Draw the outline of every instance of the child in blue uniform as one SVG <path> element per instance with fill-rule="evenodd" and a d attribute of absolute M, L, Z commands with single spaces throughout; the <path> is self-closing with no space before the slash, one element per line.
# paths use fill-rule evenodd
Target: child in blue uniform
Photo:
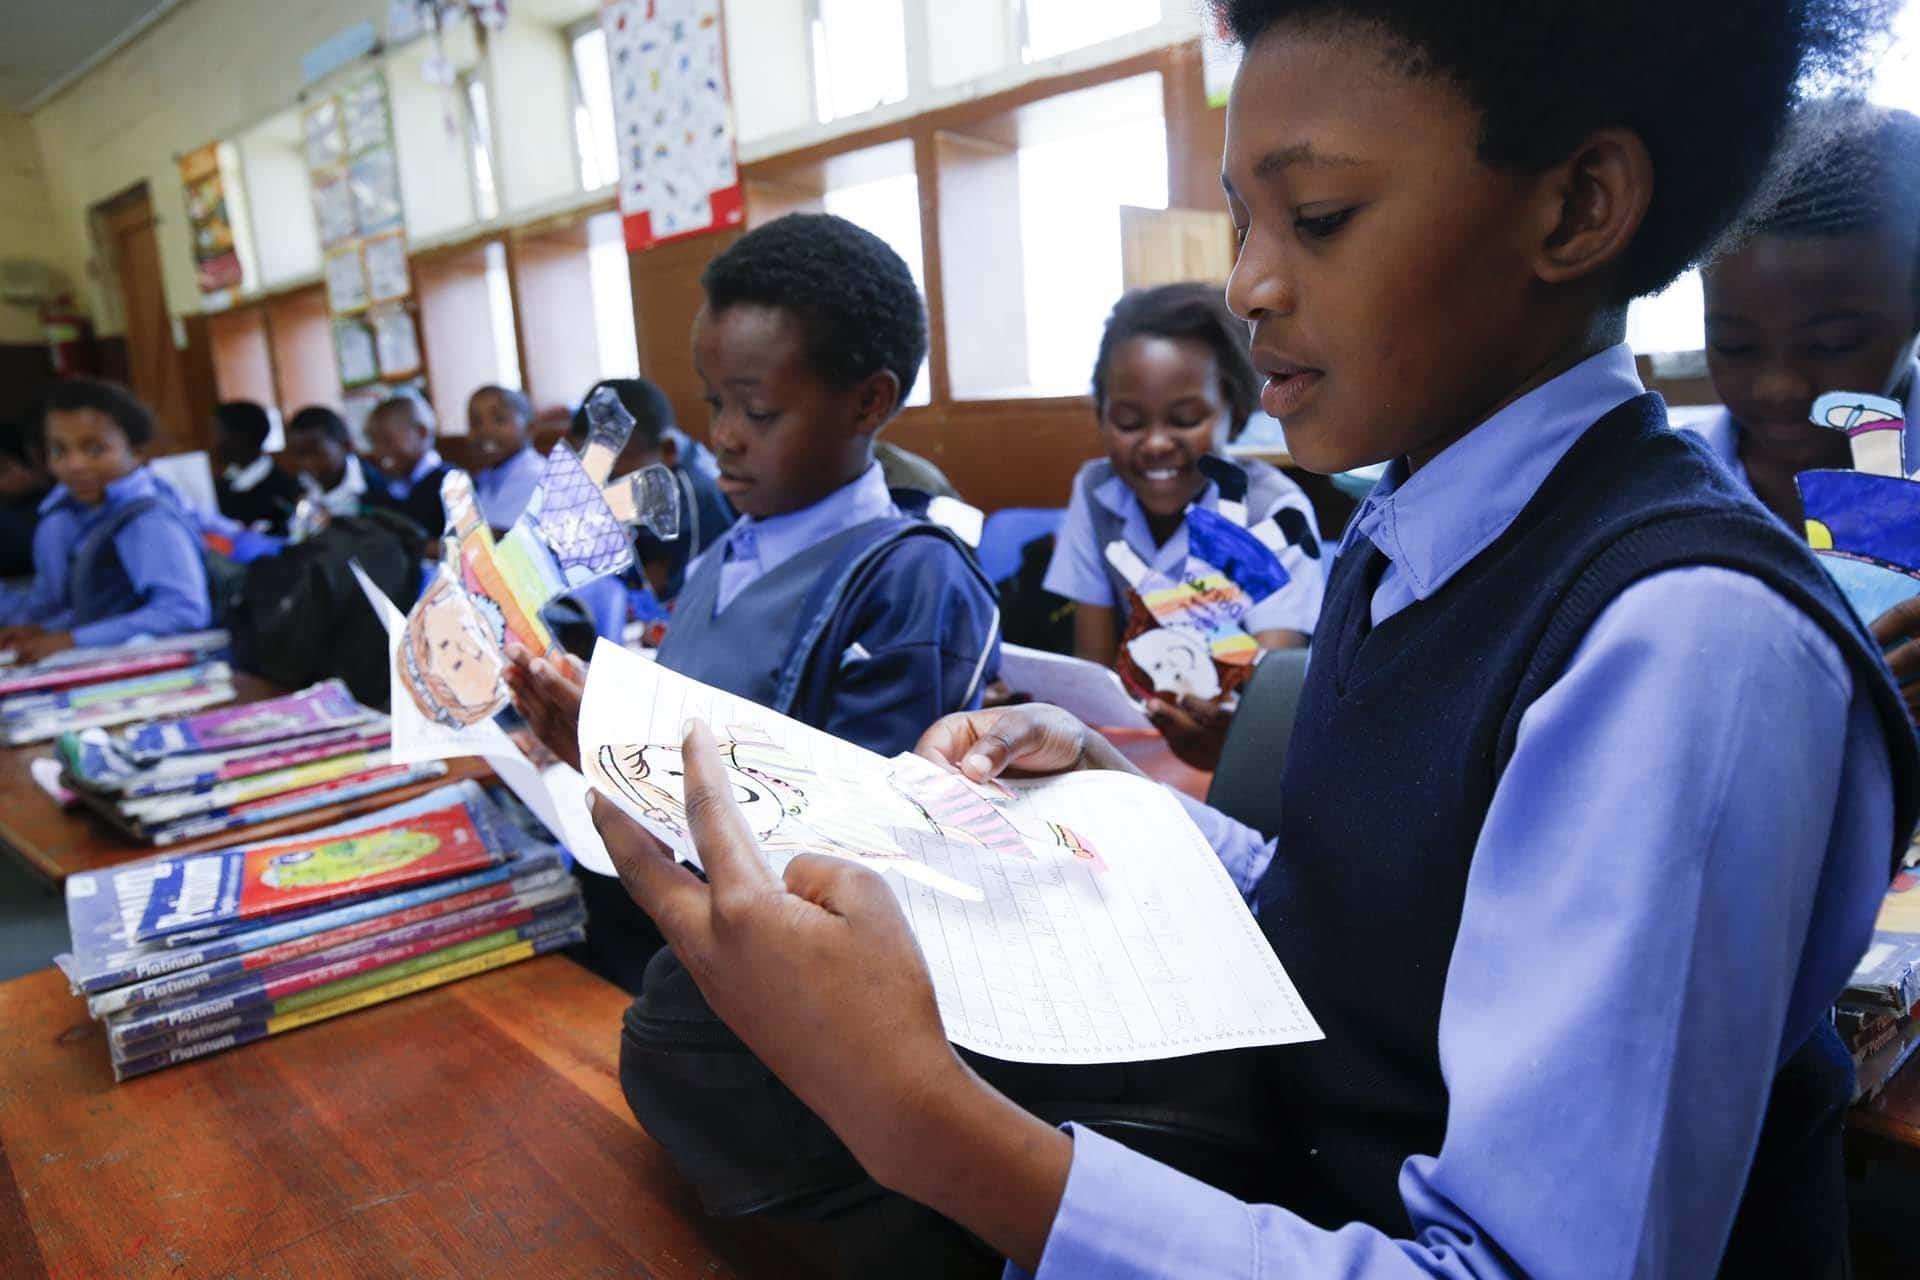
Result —
<path fill-rule="evenodd" d="M 370 478 L 366 505 L 395 511 L 408 517 L 432 540 L 437 540 L 444 530 L 445 514 L 440 494 L 441 482 L 449 468 L 434 447 L 435 420 L 432 408 L 418 392 L 405 391 L 382 402 L 369 414 L 365 430 L 377 475 Z"/>
<path fill-rule="evenodd" d="M 40 520 L 33 537 L 34 579 L 30 586 L 0 595 L 0 649 L 14 649 L 24 662 L 75 646 L 105 646 L 145 636 L 164 636 L 204 629 L 210 624 L 210 602 L 199 540 L 173 493 L 142 463 L 141 451 L 152 438 L 153 422 L 146 408 L 123 387 L 103 382 L 77 380 L 55 383 L 45 398 L 38 424 L 44 455 L 56 485 L 39 506 Z"/>
<path fill-rule="evenodd" d="M 1255 407 L 1259 383 L 1247 355 L 1244 330 L 1227 311 L 1216 289 L 1196 282 L 1131 292 L 1114 307 L 1102 338 L 1092 379 L 1100 440 L 1107 456 L 1080 468 L 1046 576 L 1045 589 L 1077 602 L 1074 625 L 1077 656 L 1109 666 L 1121 655 L 1123 634 L 1134 635 L 1148 620 L 1129 617 L 1129 602 L 1139 602 L 1138 586 L 1117 566 L 1125 561 L 1179 583 L 1228 566 L 1206 564 L 1191 535 L 1190 512 L 1250 529 L 1271 528 L 1269 552 L 1238 587 L 1246 597 L 1239 624 L 1262 650 L 1306 645 L 1318 618 L 1324 583 L 1312 508 L 1299 486 L 1265 463 L 1230 461 L 1218 451 L 1241 432 Z M 1178 754 L 1204 769 L 1214 766 L 1230 715 L 1216 699 L 1169 694 L 1149 700 L 1149 711 Z M 1242 654 L 1245 669 L 1257 654 Z"/>
<path fill-rule="evenodd" d="M 1852 467 L 1847 437 L 1809 421 L 1815 397 L 1834 390 L 1883 394 L 1906 405 L 1907 456 L 1920 458 L 1920 360 L 1914 349 L 1920 330 L 1920 119 L 1907 112 L 1833 100 L 1803 108 L 1780 156 L 1770 198 L 1751 220 L 1750 236 L 1704 270 L 1708 370 L 1724 408 L 1697 429 L 1717 455 L 1790 530 L 1805 527 L 1796 478 L 1802 471 Z M 1920 643 L 1920 601 L 1890 609 L 1872 624 L 1916 715 L 1920 715 Z"/>
<path fill-rule="evenodd" d="M 813 1158 L 805 1183 L 819 1204 L 859 1194 L 859 1173 L 940 1211 L 1040 1277 L 1832 1275 L 1845 1272 L 1840 1128 L 1853 1074 L 1829 1020 L 1914 825 L 1920 754 L 1877 648 L 1812 555 L 1642 389 L 1623 339 L 1626 307 L 1702 255 L 1757 184 L 1806 67 L 1839 74 L 1869 34 L 1868 6 L 1749 2 L 1735 24 L 1707 0 L 1234 0 L 1221 10 L 1246 51 L 1228 108 L 1225 177 L 1241 248 L 1228 292 L 1296 461 L 1322 474 L 1388 462 L 1333 561 L 1292 742 L 1275 774 L 1282 820 L 1274 842 L 1197 805 L 1194 811 L 1327 1039 L 1248 1054 L 1258 1104 L 1239 1121 L 1252 1149 L 1233 1165 L 1258 1204 L 1207 1186 L 1086 1126 L 1056 1129 L 992 1088 L 945 1041 L 931 981 L 891 889 L 867 868 L 802 858 L 773 878 L 729 792 L 709 732 L 690 733 L 686 764 L 704 882 L 605 802 L 596 811 L 616 865 L 729 1024 L 860 1163 L 837 1182 L 802 1113 L 756 1094 L 756 1117 Z M 950 718 L 921 750 L 973 776 L 1116 766 L 1114 750 L 1059 711 L 1019 706 Z M 668 1149 L 697 1155 L 700 1135 L 680 1131 Z"/>
<path fill-rule="evenodd" d="M 498 533 L 511 527 L 525 508 L 544 473 L 545 458 L 530 444 L 531 404 L 523 392 L 489 384 L 472 393 L 467 406 L 469 429 L 476 468 L 471 478 L 482 517 Z"/>
<path fill-rule="evenodd" d="M 886 755 L 909 750 L 928 725 L 951 711 L 979 706 L 984 674 L 996 656 L 998 615 L 993 590 L 963 544 L 938 526 L 905 515 L 895 505 L 873 456 L 873 437 L 892 419 L 912 386 L 927 347 L 925 309 L 907 266 L 883 241 L 842 218 L 793 214 L 752 231 L 714 260 L 701 277 L 707 298 L 692 331 L 694 357 L 713 415 L 709 440 L 719 465 L 718 487 L 741 518 L 690 564 L 659 658 L 664 665 Z M 574 756 L 578 679 L 544 664 L 513 672 L 517 704 L 562 758 Z"/>

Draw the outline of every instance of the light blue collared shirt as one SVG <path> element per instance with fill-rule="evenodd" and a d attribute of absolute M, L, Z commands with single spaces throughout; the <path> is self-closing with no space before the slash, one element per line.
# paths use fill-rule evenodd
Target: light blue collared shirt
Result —
<path fill-rule="evenodd" d="M 472 479 L 478 505 L 484 520 L 493 529 L 510 528 L 522 513 L 536 490 L 545 470 L 545 457 L 528 445 L 494 466 L 474 473 Z M 415 476 L 427 474 L 417 471 Z"/>
<path fill-rule="evenodd" d="M 165 636 L 205 629 L 210 624 L 211 610 L 202 554 L 187 519 L 153 511 L 135 517 L 114 535 L 112 554 L 117 554 L 118 572 L 107 571 L 103 586 L 111 598 L 94 604 L 95 621 L 75 627 L 76 603 L 71 597 L 72 559 L 81 540 L 116 509 L 128 503 L 156 497 L 178 506 L 177 494 L 144 465 L 108 485 L 99 506 L 84 506 L 59 484 L 42 501 L 33 546 L 35 578 L 27 588 L 0 595 L 0 625 L 36 624 L 47 630 L 71 630 L 76 646 L 112 645 L 141 636 Z"/>
<path fill-rule="evenodd" d="M 410 495 L 421 480 L 444 463 L 436 449 L 430 447 L 412 469 L 405 480 L 393 480 L 375 469 L 377 480 L 394 501 L 403 501 Z"/>
<path fill-rule="evenodd" d="M 1682 567 L 1643 578 L 1603 610 L 1560 678 L 1527 710 L 1477 843 L 1441 1012 L 1438 1045 L 1450 1101 L 1442 1149 L 1409 1157 L 1399 1179 L 1413 1233 L 1402 1239 L 1360 1224 L 1324 1231 L 1282 1207 L 1249 1205 L 1079 1128 L 1070 1176 L 1041 1264 L 1040 1277 L 1658 1276 L 1712 1274 L 1733 1223 L 1777 1068 L 1823 1015 L 1866 945 L 1885 885 L 1893 806 L 1888 752 L 1874 708 L 1821 628 L 1758 580 L 1720 567 Z M 1375 623 L 1437 590 L 1506 528 L 1586 428 L 1640 388 L 1626 347 L 1612 348 L 1514 402 L 1412 475 L 1397 461 L 1355 517 L 1342 550 L 1372 537 L 1389 561 L 1371 602 Z M 1275 850 L 1249 829 L 1195 805 L 1208 837 L 1243 890 L 1253 887 Z"/>
<path fill-rule="evenodd" d="M 1126 602 L 1118 597 L 1087 504 L 1085 485 L 1076 479 L 1043 584 L 1046 590 L 1084 604 L 1124 610 Z M 1278 590 L 1253 603 L 1242 623 L 1248 632 L 1289 629 L 1311 636 L 1317 624 L 1325 586 L 1322 560 L 1308 556 L 1300 546 L 1288 545 L 1278 554 L 1290 580 Z M 1121 540 L 1150 567 L 1178 581 L 1187 577 L 1189 535 L 1184 518 L 1165 543 L 1156 545 L 1141 504 L 1123 478 L 1114 474 L 1092 489 L 1091 498 L 1123 521 Z M 1248 509 L 1248 525 L 1257 525 L 1285 507 L 1301 511 L 1311 529 L 1319 526 L 1310 502 L 1296 484 L 1282 474 L 1279 498 L 1262 509 Z M 1211 479 L 1189 505 L 1217 511 L 1220 499 L 1218 486 Z"/>
<path fill-rule="evenodd" d="M 722 539 L 712 545 L 688 566 L 689 579 L 711 555 L 722 555 L 715 613 L 722 612 L 747 586 L 812 546 L 846 530 L 875 519 L 899 515 L 877 461 L 856 479 L 805 509 L 764 518 L 740 517 Z"/>

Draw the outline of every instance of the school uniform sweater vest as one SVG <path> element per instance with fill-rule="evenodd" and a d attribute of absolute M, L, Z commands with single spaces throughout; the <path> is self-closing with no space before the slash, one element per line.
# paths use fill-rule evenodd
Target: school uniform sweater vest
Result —
<path fill-rule="evenodd" d="M 1667 429 L 1662 401 L 1646 394 L 1617 408 L 1584 433 L 1507 531 L 1435 593 L 1372 627 L 1369 608 L 1385 559 L 1363 541 L 1335 564 L 1284 773 L 1279 851 L 1257 891 L 1262 928 L 1327 1035 L 1325 1041 L 1263 1054 L 1260 1089 L 1282 1202 L 1327 1227 L 1357 1219 L 1403 1237 L 1410 1228 L 1396 1182 L 1407 1157 L 1441 1151 L 1449 1105 L 1437 1047 L 1442 996 L 1476 843 L 1525 711 L 1560 675 L 1598 614 L 1633 582 L 1672 567 L 1715 564 L 1754 576 L 1814 619 L 1845 655 L 1857 687 L 1875 699 L 1893 755 L 1899 846 L 1913 828 L 1917 755 L 1903 707 L 1872 642 L 1810 553 L 1763 513 L 1694 439 Z M 1808 1039 L 1777 1079 L 1729 1257 L 1804 1257 L 1831 1249 L 1842 1211 L 1806 1151 L 1813 1133 L 1832 1129 L 1851 1089 L 1851 1067 L 1826 1021 L 1791 1033 Z M 1516 981 L 1577 982 L 1582 975 L 1541 972 Z M 1801 1200 L 1797 1212 L 1756 1210 Z"/>

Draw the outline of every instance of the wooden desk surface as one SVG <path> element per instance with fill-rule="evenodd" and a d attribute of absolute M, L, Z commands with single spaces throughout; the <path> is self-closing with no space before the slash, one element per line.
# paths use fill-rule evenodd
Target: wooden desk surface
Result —
<path fill-rule="evenodd" d="M 661 1151 L 633 1122 L 616 1081 L 617 1036 L 626 995 L 563 958 L 550 955 L 115 1086 L 102 1033 L 52 969 L 0 985 L 0 1269 L 7 1277 L 434 1276 L 634 1275 L 689 1278 L 820 1275 L 826 1251 L 817 1237 L 798 1228 L 706 1220 Z"/>
<path fill-rule="evenodd" d="M 155 853 L 153 848 L 132 843 L 90 813 L 62 810 L 31 780 L 30 761 L 53 754 L 51 743 L 0 750 L 0 844 L 57 887 L 71 874 L 102 868 Z M 450 760 L 447 776 L 262 824 L 240 832 L 227 832 L 167 847 L 169 853 L 187 853 L 294 833 L 328 823 L 347 820 L 406 800 L 452 782 L 489 776 L 489 769 L 477 759 Z M 236 672 L 237 703 L 255 702 L 278 695 L 282 690 L 254 676 Z"/>

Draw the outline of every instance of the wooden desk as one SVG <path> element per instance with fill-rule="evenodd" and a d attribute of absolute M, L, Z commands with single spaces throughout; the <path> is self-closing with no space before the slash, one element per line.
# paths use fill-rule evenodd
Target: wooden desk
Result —
<path fill-rule="evenodd" d="M 0 749 L 0 846 L 22 859 L 32 869 L 58 887 L 70 875 L 118 864 L 157 852 L 151 847 L 134 844 L 85 810 L 63 811 L 31 780 L 30 761 L 53 754 L 52 744 Z M 436 787 L 467 779 L 491 776 L 484 763 L 475 759 L 448 760 L 449 772 L 444 777 L 269 822 L 238 832 L 227 832 L 166 847 L 169 853 L 187 853 L 294 833 L 327 823 L 343 821 L 411 799 Z M 237 703 L 249 703 L 280 695 L 282 690 L 254 676 L 236 672 Z"/>
<path fill-rule="evenodd" d="M 796 1227 L 706 1220 L 661 1151 L 633 1122 L 616 1081 L 617 1034 L 626 995 L 563 958 L 551 955 L 115 1086 L 102 1033 L 51 969 L 0 986 L 0 1269 L 11 1280 L 45 1276 L 639 1276 L 696 1278 L 823 1275 L 821 1238 Z"/>

